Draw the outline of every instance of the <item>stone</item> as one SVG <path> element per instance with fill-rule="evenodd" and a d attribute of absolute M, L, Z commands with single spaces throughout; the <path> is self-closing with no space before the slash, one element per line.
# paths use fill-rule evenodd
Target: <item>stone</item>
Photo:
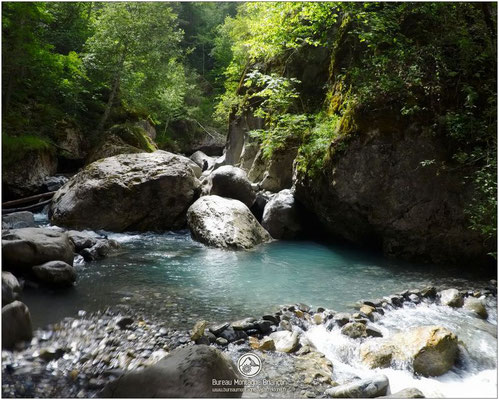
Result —
<path fill-rule="evenodd" d="M 14 270 L 26 270 L 36 265 L 40 265 L 50 261 L 62 261 L 70 265 L 73 265 L 73 256 L 74 247 L 67 234 L 53 229 L 45 228 L 22 228 L 2 232 L 2 255 L 4 268 L 10 268 Z"/>
<path fill-rule="evenodd" d="M 20 285 L 16 277 L 10 272 L 2 271 L 2 305 L 6 305 L 20 299 L 21 294 L 22 290 Z"/>
<path fill-rule="evenodd" d="M 262 225 L 270 234 L 274 239 L 293 239 L 299 234 L 302 229 L 299 213 L 298 206 L 294 198 L 293 192 L 289 189 L 285 189 L 276 194 L 265 206 L 262 218 Z"/>
<path fill-rule="evenodd" d="M 220 324 L 209 327 L 209 331 L 211 331 L 214 335 L 218 335 L 219 334 L 231 325 L 227 322 Z"/>
<path fill-rule="evenodd" d="M 369 305 L 365 305 L 364 303 L 364 305 L 360 307 L 360 312 L 370 319 L 371 320 L 373 320 L 373 314 L 376 310 L 375 307 Z"/>
<path fill-rule="evenodd" d="M 381 331 L 371 326 L 366 326 L 366 335 L 369 337 L 381 337 L 383 336 Z"/>
<path fill-rule="evenodd" d="M 194 152 L 189 158 L 197 164 L 203 171 L 207 169 L 211 169 L 214 165 L 215 161 L 214 157 L 207 156 L 204 152 L 197 150 L 199 151 Z"/>
<path fill-rule="evenodd" d="M 291 353 L 297 350 L 299 345 L 299 338 L 297 332 L 280 331 L 269 334 L 269 338 L 273 340 L 275 345 L 276 350 L 280 352 Z"/>
<path fill-rule="evenodd" d="M 248 208 L 252 206 L 256 198 L 256 193 L 249 180 L 246 174 L 242 169 L 229 165 L 224 165 L 215 170 L 209 175 L 205 185 L 203 188 L 203 194 L 208 195 L 216 195 L 222 197 L 238 200 L 245 204 Z"/>
<path fill-rule="evenodd" d="M 274 193 L 267 191 L 266 191 L 261 190 L 257 191 L 255 202 L 253 204 L 250 208 L 251 211 L 255 216 L 260 223 L 261 223 L 265 207 L 268 203 L 275 195 Z"/>
<path fill-rule="evenodd" d="M 279 318 L 273 315 L 265 315 L 261 317 L 263 318 L 261 319 L 269 321 L 274 325 L 278 325 L 280 320 L 279 319 Z"/>
<path fill-rule="evenodd" d="M 199 345 L 175 349 L 167 356 L 154 365 L 138 371 L 129 372 L 105 386 L 99 397 L 128 398 L 146 397 L 171 398 L 225 397 L 241 397 L 243 386 L 235 382 L 238 377 L 235 367 L 231 360 L 215 348 L 203 345 Z"/>
<path fill-rule="evenodd" d="M 322 314 L 320 313 L 315 313 L 312 318 L 314 324 L 319 325 L 323 323 L 324 322 L 324 318 Z"/>
<path fill-rule="evenodd" d="M 200 339 L 204 335 L 206 326 L 207 326 L 207 321 L 203 320 L 197 322 L 196 323 L 193 328 L 191 334 L 191 340 L 196 341 Z"/>
<path fill-rule="evenodd" d="M 230 343 L 234 342 L 241 339 L 245 339 L 249 336 L 243 331 L 241 330 L 235 330 L 231 327 L 227 328 L 221 332 L 220 332 L 218 336 L 222 338 L 227 340 Z"/>
<path fill-rule="evenodd" d="M 396 399 L 417 398 L 425 398 L 424 394 L 418 389 L 416 388 L 407 388 L 394 393 L 389 395 L 383 396 L 378 397 L 381 398 L 392 398 Z"/>
<path fill-rule="evenodd" d="M 185 226 L 187 209 L 195 199 L 199 184 L 191 165 L 192 161 L 185 157 L 162 151 L 158 151 L 151 153 L 125 154 L 96 161 L 74 176 L 55 194 L 48 214 L 52 223 L 77 229 L 89 228 L 95 230 L 102 229 L 116 232 L 181 229 Z"/>
<path fill-rule="evenodd" d="M 19 211 L 21 212 L 16 212 L 8 214 L 2 216 L 2 229 L 14 229 L 31 227 L 35 227 L 34 214 L 28 211 Z"/>
<path fill-rule="evenodd" d="M 314 351 L 309 352 L 298 356 L 296 362 L 296 369 L 305 384 L 309 385 L 314 383 L 314 381 L 324 384 L 331 384 L 332 382 L 333 365 L 330 361 L 326 359 L 324 354 Z"/>
<path fill-rule="evenodd" d="M 363 324 L 359 322 L 351 322 L 344 325 L 341 330 L 341 333 L 353 339 L 356 339 L 367 336 L 366 331 L 366 326 Z"/>
<path fill-rule="evenodd" d="M 243 330 L 254 329 L 256 325 L 255 323 L 257 319 L 250 317 L 248 318 L 247 318 L 232 322 L 231 325 L 234 330 Z"/>
<path fill-rule="evenodd" d="M 43 184 L 46 190 L 50 192 L 56 191 L 62 187 L 68 180 L 68 178 L 64 176 L 48 176 L 43 180 Z"/>
<path fill-rule="evenodd" d="M 436 288 L 432 286 L 427 286 L 429 287 L 425 287 L 422 291 L 421 289 L 421 296 L 424 298 L 435 298 L 437 294 Z"/>
<path fill-rule="evenodd" d="M 2 307 L 2 348 L 11 349 L 14 347 L 17 342 L 31 340 L 32 336 L 32 326 L 30 313 L 27 306 L 23 303 L 16 300 Z"/>
<path fill-rule="evenodd" d="M 449 289 L 439 292 L 439 294 L 441 304 L 451 307 L 456 307 L 454 308 L 462 307 L 463 305 L 463 298 L 459 291 L 456 289 Z"/>
<path fill-rule="evenodd" d="M 408 297 L 409 301 L 411 301 L 413 303 L 418 304 L 420 301 L 420 299 L 418 295 L 414 294 L 410 294 Z"/>
<path fill-rule="evenodd" d="M 134 320 L 133 318 L 129 317 L 123 317 L 119 319 L 116 324 L 121 330 L 127 329 L 133 324 Z"/>
<path fill-rule="evenodd" d="M 379 368 L 386 368 L 390 367 L 393 359 L 393 355 L 396 350 L 393 346 L 388 345 L 384 343 L 374 342 L 365 342 L 360 346 L 359 351 L 361 360 L 367 367 L 372 369 Z"/>
<path fill-rule="evenodd" d="M 266 334 L 270 332 L 271 332 L 272 328 L 270 328 L 274 325 L 271 321 L 265 320 L 258 320 L 260 321 L 256 321 L 255 324 L 257 328 L 261 333 Z"/>
<path fill-rule="evenodd" d="M 325 393 L 326 397 L 333 398 L 373 398 L 383 396 L 387 394 L 389 390 L 389 383 L 388 378 L 384 375 L 379 375 L 371 378 L 356 380 L 352 382 L 334 387 L 326 390 Z"/>
<path fill-rule="evenodd" d="M 219 337 L 216 339 L 216 343 L 221 346 L 225 346 L 228 345 L 229 342 L 225 338 Z"/>
<path fill-rule="evenodd" d="M 258 338 L 254 337 L 250 337 L 249 339 L 250 347 L 253 349 L 263 351 L 274 351 L 275 349 L 275 344 L 273 340 L 269 336 L 265 337 L 260 340 Z"/>
<path fill-rule="evenodd" d="M 49 362 L 60 358 L 64 355 L 65 351 L 64 349 L 58 348 L 44 348 L 39 351 L 39 353 L 38 357 L 46 362 Z"/>
<path fill-rule="evenodd" d="M 258 222 L 247 207 L 241 201 L 214 196 L 204 196 L 197 200 L 187 211 L 187 220 L 192 234 L 195 239 L 207 245 L 224 248 L 239 249 L 249 249 L 259 244 L 267 242 L 271 240 L 270 235 Z"/>
<path fill-rule="evenodd" d="M 472 297 L 467 297 L 464 301 L 464 303 L 463 308 L 468 310 L 474 312 L 476 316 L 483 319 L 487 319 L 488 317 L 488 313 L 485 306 L 484 302 L 482 300 Z"/>
<path fill-rule="evenodd" d="M 38 280 L 44 283 L 52 286 L 63 287 L 67 287 L 72 285 L 76 280 L 77 275 L 76 270 L 73 266 L 66 263 L 62 261 L 49 261 L 49 262 L 39 265 L 33 267 L 32 271 Z"/>
<path fill-rule="evenodd" d="M 96 236 L 82 232 L 73 230 L 69 230 L 67 233 L 70 239 L 74 245 L 75 252 L 80 253 L 84 249 L 93 247 L 97 242 L 98 238 Z"/>
<path fill-rule="evenodd" d="M 336 324 L 341 327 L 346 324 L 350 321 L 351 315 L 347 313 L 338 313 L 334 315 L 333 320 Z"/>

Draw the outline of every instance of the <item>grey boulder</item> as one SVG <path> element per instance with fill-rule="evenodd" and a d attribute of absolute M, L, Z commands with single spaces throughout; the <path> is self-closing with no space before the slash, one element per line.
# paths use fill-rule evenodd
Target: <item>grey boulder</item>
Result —
<path fill-rule="evenodd" d="M 17 300 L 2 307 L 2 348 L 11 349 L 17 342 L 30 340 L 32 337 L 32 328 L 31 317 L 27 306 L 23 303 Z"/>
<path fill-rule="evenodd" d="M 241 397 L 243 386 L 235 384 L 234 380 L 238 378 L 233 363 L 221 352 L 215 348 L 204 345 L 197 345 L 176 349 L 156 364 L 139 371 L 130 372 L 110 383 L 101 392 L 100 397 L 125 398 L 193 398 L 236 397 Z"/>
<path fill-rule="evenodd" d="M 14 301 L 19 299 L 22 291 L 21 287 L 16 277 L 12 273 L 3 271 L 2 274 L 2 305 L 6 305 Z"/>
<path fill-rule="evenodd" d="M 39 281 L 40 280 L 42 282 L 52 286 L 63 287 L 71 286 L 76 280 L 76 271 L 74 267 L 62 261 L 51 261 L 46 263 L 32 267 L 32 271 Z"/>
<path fill-rule="evenodd" d="M 14 229 L 31 227 L 35 227 L 34 214 L 28 211 L 19 211 L 21 212 L 16 212 L 2 216 L 2 229 Z"/>
<path fill-rule="evenodd" d="M 263 214 L 262 221 L 262 225 L 271 235 L 274 239 L 291 239 L 296 237 L 301 230 L 300 220 L 296 202 L 292 190 L 286 189 L 281 191 L 266 204 Z"/>
<path fill-rule="evenodd" d="M 372 378 L 358 380 L 342 385 L 325 390 L 325 396 L 332 398 L 373 398 L 383 396 L 388 393 L 389 385 L 388 378 L 384 375 L 379 375 Z"/>
<path fill-rule="evenodd" d="M 88 228 L 93 229 L 103 229 L 117 232 L 179 229 L 185 226 L 186 211 L 195 199 L 199 184 L 192 166 L 193 162 L 185 157 L 162 151 L 157 151 L 152 153 L 123 154 L 99 160 L 89 165 L 82 171 L 73 177 L 55 194 L 49 213 L 51 223 L 78 229 Z"/>
<path fill-rule="evenodd" d="M 215 195 L 238 200 L 244 203 L 247 207 L 251 207 L 255 201 L 256 197 L 256 192 L 253 187 L 246 174 L 242 169 L 230 165 L 226 165 L 220 167 L 212 172 L 207 178 L 204 183 L 203 194 L 208 195 Z"/>
<path fill-rule="evenodd" d="M 2 254 L 4 267 L 15 269 L 28 269 L 35 265 L 39 265 L 53 260 L 63 261 L 69 265 L 73 264 L 74 247 L 67 234 L 57 230 L 46 228 L 23 228 L 5 231 L 2 234 Z"/>
<path fill-rule="evenodd" d="M 188 224 L 195 239 L 207 245 L 224 248 L 241 249 L 249 249 L 261 243 L 270 241 L 271 237 L 268 233 L 258 222 L 246 205 L 237 200 L 230 199 L 217 196 L 204 196 L 197 200 L 189 209 L 187 213 Z"/>

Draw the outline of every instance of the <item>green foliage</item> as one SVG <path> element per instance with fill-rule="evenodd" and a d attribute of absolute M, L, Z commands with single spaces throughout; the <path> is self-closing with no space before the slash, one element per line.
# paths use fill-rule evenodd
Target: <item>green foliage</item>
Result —
<path fill-rule="evenodd" d="M 31 152 L 40 152 L 42 151 L 53 152 L 54 148 L 50 141 L 44 138 L 32 135 L 14 136 L 10 136 L 4 133 L 2 135 L 2 166 L 8 166 L 14 163 L 22 161 L 27 154 Z"/>
<path fill-rule="evenodd" d="M 147 134 L 145 130 L 138 126 L 134 125 L 130 123 L 124 123 L 126 124 L 115 125 L 109 129 L 109 134 L 118 136 L 126 143 L 132 146 L 151 152 L 158 150 Z"/>

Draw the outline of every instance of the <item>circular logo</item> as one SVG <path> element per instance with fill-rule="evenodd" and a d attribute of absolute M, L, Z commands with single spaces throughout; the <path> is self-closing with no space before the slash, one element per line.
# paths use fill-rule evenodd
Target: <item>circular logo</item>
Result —
<path fill-rule="evenodd" d="M 239 358 L 237 363 L 237 367 L 240 373 L 244 376 L 248 378 L 254 377 L 261 371 L 262 365 L 262 361 L 259 356 L 253 353 L 246 353 Z"/>

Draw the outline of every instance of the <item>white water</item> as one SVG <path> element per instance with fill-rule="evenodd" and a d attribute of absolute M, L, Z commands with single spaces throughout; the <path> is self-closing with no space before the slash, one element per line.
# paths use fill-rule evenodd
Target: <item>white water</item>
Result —
<path fill-rule="evenodd" d="M 472 315 L 469 311 L 432 304 L 407 305 L 402 308 L 386 312 L 379 322 L 371 324 L 382 331 L 384 338 L 412 327 L 428 325 L 439 325 L 449 329 L 457 335 L 460 342 L 460 355 L 455 367 L 445 374 L 439 377 L 428 378 L 416 376 L 408 369 L 403 367 L 370 370 L 360 362 L 359 347 L 361 342 L 342 335 L 338 327 L 334 327 L 332 331 L 327 331 L 324 325 L 312 327 L 303 335 L 334 364 L 334 379 L 339 383 L 344 383 L 356 377 L 365 378 L 380 374 L 387 375 L 392 393 L 411 387 L 417 388 L 423 392 L 426 397 L 475 398 L 497 398 L 497 306 L 494 299 L 488 302 L 487 307 L 489 314 L 487 321 L 480 320 Z M 367 340 L 373 341 L 380 340 L 372 338 Z"/>

